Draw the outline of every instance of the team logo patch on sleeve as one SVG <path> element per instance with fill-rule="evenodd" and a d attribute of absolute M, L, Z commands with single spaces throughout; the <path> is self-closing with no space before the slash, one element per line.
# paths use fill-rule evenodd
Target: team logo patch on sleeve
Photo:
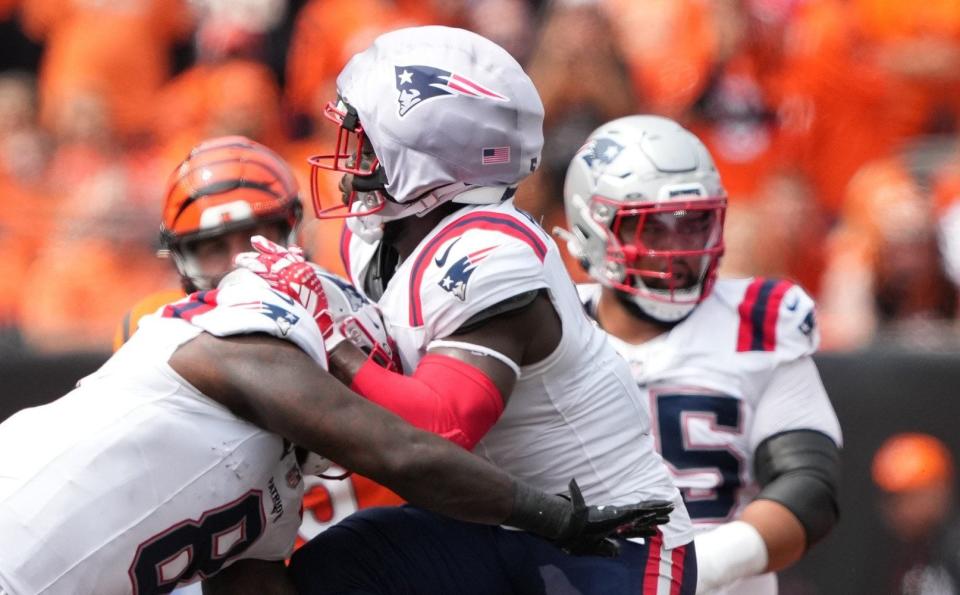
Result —
<path fill-rule="evenodd" d="M 430 99 L 445 97 L 462 96 L 499 101 L 508 101 L 507 97 L 468 78 L 450 71 L 423 65 L 410 65 L 406 66 L 395 66 L 396 86 L 398 91 L 399 117 L 403 117 L 413 108 Z"/>
<path fill-rule="evenodd" d="M 299 321 L 300 317 L 280 306 L 274 304 L 263 302 L 248 302 L 250 303 L 237 304 L 235 307 L 254 311 L 271 319 L 276 323 L 282 335 L 286 336 L 294 325 Z"/>
<path fill-rule="evenodd" d="M 467 286 L 470 278 L 480 262 L 486 258 L 497 246 L 493 246 L 476 251 L 467 255 L 456 261 L 446 272 L 438 284 L 443 289 L 457 298 L 461 301 L 465 301 Z"/>

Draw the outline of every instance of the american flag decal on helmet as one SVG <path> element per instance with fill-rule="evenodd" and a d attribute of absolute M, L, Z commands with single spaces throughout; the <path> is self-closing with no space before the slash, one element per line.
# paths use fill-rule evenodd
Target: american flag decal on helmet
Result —
<path fill-rule="evenodd" d="M 506 163 L 510 161 L 510 146 L 504 146 L 505 147 L 482 148 L 482 164 L 486 165 Z"/>
<path fill-rule="evenodd" d="M 499 101 L 508 101 L 507 97 L 468 78 L 450 71 L 423 65 L 410 65 L 406 66 L 395 66 L 396 86 L 398 92 L 399 116 L 403 117 L 412 109 L 423 102 L 433 98 L 462 96 Z"/>

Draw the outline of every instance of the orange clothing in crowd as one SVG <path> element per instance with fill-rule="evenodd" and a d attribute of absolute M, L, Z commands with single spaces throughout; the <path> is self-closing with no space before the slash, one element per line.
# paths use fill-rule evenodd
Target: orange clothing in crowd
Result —
<path fill-rule="evenodd" d="M 938 173 L 934 182 L 933 193 L 935 211 L 938 216 L 942 216 L 945 212 L 960 202 L 960 155 L 954 155 L 942 168 Z"/>
<path fill-rule="evenodd" d="M 822 322 L 824 348 L 856 348 L 868 341 L 881 323 L 913 319 L 934 319 L 947 317 L 952 307 L 936 249 L 932 206 L 903 161 L 894 157 L 868 163 L 853 178 L 847 188 L 841 222 L 831 235 L 821 290 L 819 314 Z M 896 299 L 888 304 L 889 313 L 878 310 L 877 297 L 882 294 L 892 296 Z"/>
<path fill-rule="evenodd" d="M 207 138 L 228 135 L 243 135 L 269 146 L 275 150 L 281 150 L 284 140 L 280 119 L 280 90 L 272 72 L 262 63 L 241 59 L 234 59 L 219 63 L 195 65 L 168 83 L 162 90 L 155 121 L 159 135 L 171 145 L 164 150 L 164 154 L 174 156 L 170 169 L 177 164 L 191 147 Z"/>
<path fill-rule="evenodd" d="M 172 284 L 172 276 L 167 263 L 160 262 L 146 248 L 140 252 L 106 238 L 89 237 L 75 240 L 54 240 L 32 264 L 24 278 L 21 293 L 21 315 L 30 322 L 20 328 L 27 345 L 41 352 L 75 351 L 101 351 L 109 349 L 116 324 L 126 310 L 139 296 Z"/>
<path fill-rule="evenodd" d="M 711 3 L 700 0 L 649 0 L 642 2 L 631 0 L 604 0 L 600 5 L 615 31 L 618 45 L 627 64 L 636 94 L 647 111 L 671 117 L 678 117 L 699 97 L 708 81 L 715 57 L 716 39 L 711 22 Z"/>
<path fill-rule="evenodd" d="M 745 121 L 735 117 L 721 118 L 715 121 L 693 121 L 689 123 L 690 130 L 700 138 L 711 153 L 731 201 L 747 201 L 752 200 L 766 177 L 780 165 L 780 154 L 778 150 L 779 130 L 774 121 L 763 118 L 763 114 L 771 109 L 772 100 L 771 93 L 764 87 L 753 58 L 748 52 L 742 52 L 725 66 L 713 94 L 718 102 L 725 102 L 733 110 L 749 107 L 757 112 L 756 119 Z"/>
<path fill-rule="evenodd" d="M 192 26 L 192 17 L 186 2 L 179 0 L 133 0 L 121 2 L 89 2 L 77 0 L 22 0 L 22 24 L 28 34 L 45 45 L 39 83 L 43 122 L 53 127 L 65 104 L 79 95 L 95 95 L 107 102 L 111 121 L 120 134 L 134 134 L 147 130 L 156 106 L 156 93 L 169 75 L 169 56 L 172 45 L 189 34 Z"/>
<path fill-rule="evenodd" d="M 905 140 L 932 127 L 941 112 L 957 117 L 960 106 L 960 4 L 955 0 L 937 0 L 923 6 L 878 0 L 858 0 L 848 3 L 837 0 L 813 0 L 802 4 L 786 34 L 788 54 L 782 70 L 785 78 L 785 100 L 792 110 L 788 130 L 800 147 L 796 157 L 815 184 L 819 201 L 832 213 L 840 212 L 847 183 L 863 163 L 885 156 Z"/>
<path fill-rule="evenodd" d="M 28 269 L 40 250 L 55 217 L 52 201 L 47 197 L 27 190 L 0 174 L 0 254 L 4 254 L 0 261 L 0 327 L 17 326 L 24 320 L 20 312 L 21 306 L 22 285 Z"/>
<path fill-rule="evenodd" d="M 298 113 L 320 115 L 324 104 L 336 96 L 335 77 L 352 56 L 366 48 L 378 35 L 392 29 L 420 24 L 419 16 L 397 10 L 392 3 L 384 0 L 311 0 L 298 13 L 288 51 L 286 77 L 286 96 L 289 107 Z"/>
<path fill-rule="evenodd" d="M 21 0 L 0 0 L 0 22 L 1 22 L 12 17 L 19 4 L 20 4 Z"/>

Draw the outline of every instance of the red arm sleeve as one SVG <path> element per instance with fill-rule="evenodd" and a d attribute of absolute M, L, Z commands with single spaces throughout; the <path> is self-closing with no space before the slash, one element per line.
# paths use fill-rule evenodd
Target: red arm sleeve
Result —
<path fill-rule="evenodd" d="M 371 401 L 391 411 L 418 428 L 437 434 L 469 450 L 486 434 L 503 412 L 504 401 L 494 382 L 480 370 L 455 358 L 436 354 L 426 354 L 410 377 L 389 371 L 368 360 L 356 374 L 350 388 Z"/>

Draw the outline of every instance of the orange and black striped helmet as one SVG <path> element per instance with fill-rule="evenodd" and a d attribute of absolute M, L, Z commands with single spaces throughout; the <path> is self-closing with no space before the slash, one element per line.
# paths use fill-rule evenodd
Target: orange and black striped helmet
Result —
<path fill-rule="evenodd" d="M 265 146 L 242 136 L 225 136 L 205 141 L 193 148 L 188 156 L 174 171 L 168 183 L 162 217 L 161 242 L 163 248 L 178 254 L 182 242 L 209 238 L 256 223 L 271 221 L 286 223 L 291 234 L 302 217 L 302 206 L 295 177 L 289 167 L 280 156 Z"/>

